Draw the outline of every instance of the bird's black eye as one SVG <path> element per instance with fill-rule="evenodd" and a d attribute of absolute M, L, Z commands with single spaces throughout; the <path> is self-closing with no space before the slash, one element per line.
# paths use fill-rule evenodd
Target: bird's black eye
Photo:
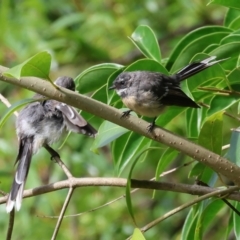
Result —
<path fill-rule="evenodd" d="M 121 80 L 120 83 L 122 85 L 124 85 L 125 81 L 123 80 Z"/>

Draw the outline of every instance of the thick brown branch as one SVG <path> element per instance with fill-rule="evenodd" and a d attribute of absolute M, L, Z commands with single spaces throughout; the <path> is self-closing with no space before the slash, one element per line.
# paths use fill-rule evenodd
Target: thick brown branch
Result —
<path fill-rule="evenodd" d="M 36 78 L 28 77 L 30 78 L 22 78 L 19 80 L 2 76 L 2 75 L 6 68 L 0 66 L 0 80 L 20 86 L 36 92 L 53 99 L 64 102 L 68 104 L 88 112 L 92 114 L 112 122 L 140 134 L 140 135 L 144 136 L 171 147 L 184 153 L 196 160 L 210 167 L 217 172 L 223 175 L 240 187 L 240 168 L 236 165 L 226 159 L 198 145 L 161 128 L 155 128 L 152 133 L 147 132 L 146 130 L 149 123 L 134 116 L 129 116 L 129 118 L 121 119 L 122 113 L 116 109 L 103 103 L 90 98 L 84 95 L 78 94 L 69 90 L 62 88 L 59 90 L 53 87 L 49 82 Z"/>

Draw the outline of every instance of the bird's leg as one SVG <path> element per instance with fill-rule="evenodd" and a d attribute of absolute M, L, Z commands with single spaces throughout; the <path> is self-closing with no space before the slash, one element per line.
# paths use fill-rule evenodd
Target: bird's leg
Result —
<path fill-rule="evenodd" d="M 72 178 L 73 176 L 67 167 L 63 162 L 61 159 L 59 154 L 52 148 L 47 144 L 45 144 L 44 147 L 51 155 L 51 160 L 53 160 L 54 159 L 56 163 L 60 166 L 68 178 Z"/>
<path fill-rule="evenodd" d="M 60 158 L 60 155 L 52 148 L 47 144 L 45 144 L 44 147 L 50 154 L 51 156 L 51 160 L 55 159 L 53 158 L 56 157 Z"/>
<path fill-rule="evenodd" d="M 155 126 L 155 121 L 157 117 L 155 117 L 152 122 L 147 128 L 148 132 L 152 132 Z"/>
<path fill-rule="evenodd" d="M 121 118 L 123 118 L 128 117 L 130 113 L 132 110 L 126 110 L 128 111 L 124 111 L 122 114 Z"/>

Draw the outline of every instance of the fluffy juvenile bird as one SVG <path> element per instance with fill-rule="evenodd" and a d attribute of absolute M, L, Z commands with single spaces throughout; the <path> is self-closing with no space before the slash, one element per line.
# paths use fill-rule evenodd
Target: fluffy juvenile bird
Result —
<path fill-rule="evenodd" d="M 213 56 L 199 62 L 195 62 L 188 65 L 175 74 L 170 76 L 168 76 L 159 72 L 142 71 L 124 72 L 119 75 L 114 81 L 112 85 L 109 89 L 115 89 L 117 93 L 121 98 L 123 102 L 130 110 L 123 113 L 122 117 L 128 116 L 131 111 L 135 111 L 137 114 L 153 118 L 153 122 L 148 126 L 148 131 L 150 132 L 154 129 L 156 117 L 161 114 L 167 105 L 168 106 L 173 105 L 183 107 L 199 108 L 199 105 L 190 98 L 182 91 L 180 86 L 180 82 L 186 79 L 223 60 L 219 60 L 213 61 L 217 56 Z"/>
<path fill-rule="evenodd" d="M 17 168 L 10 193 L 6 205 L 6 211 L 10 212 L 15 206 L 18 211 L 21 206 L 23 192 L 31 162 L 32 156 L 42 147 L 52 151 L 52 153 L 58 154 L 48 145 L 50 145 L 57 141 L 63 134 L 67 130 L 93 137 L 96 135 L 97 131 L 72 107 L 64 103 L 59 102 L 55 100 L 46 100 L 34 102 L 29 104 L 19 112 L 19 115 L 16 122 L 16 127 L 19 144 L 19 152 L 16 160 Z M 55 82 L 56 85 L 75 91 L 75 84 L 72 78 L 63 76 L 65 77 L 59 77 Z M 44 98 L 40 94 L 36 94 L 33 98 Z"/>

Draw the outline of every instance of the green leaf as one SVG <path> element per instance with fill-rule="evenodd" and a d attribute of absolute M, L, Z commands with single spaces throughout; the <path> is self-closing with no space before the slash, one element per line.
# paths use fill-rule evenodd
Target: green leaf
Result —
<path fill-rule="evenodd" d="M 231 8 L 233 8 L 240 9 L 240 2 L 235 0 L 212 0 L 207 4 L 217 4 Z"/>
<path fill-rule="evenodd" d="M 121 175 L 124 170 L 133 160 L 136 154 L 141 151 L 144 147 L 148 147 L 150 145 L 151 141 L 148 140 L 150 139 L 147 139 L 141 136 L 141 137 L 137 134 L 133 132 L 129 135 L 129 137 L 124 147 L 124 150 L 121 156 L 122 157 L 118 159 L 117 167 L 118 175 Z M 144 158 L 144 155 L 143 156 Z"/>
<path fill-rule="evenodd" d="M 132 236 L 131 240 L 145 240 L 145 238 L 142 233 L 140 229 L 139 228 L 135 228 Z"/>
<path fill-rule="evenodd" d="M 84 14 L 79 12 L 75 13 L 70 13 L 70 12 L 66 15 L 62 15 L 62 17 L 57 18 L 57 20 L 52 23 L 50 27 L 49 31 L 51 31 L 51 33 L 55 33 L 72 26 L 72 25 L 77 24 L 81 24 L 85 19 L 85 18 Z"/>
<path fill-rule="evenodd" d="M 159 126 L 163 127 L 170 123 L 172 121 L 179 115 L 184 112 L 187 108 L 175 106 L 169 106 L 167 109 L 167 110 L 162 113 L 161 114 L 156 120 L 156 124 Z"/>
<path fill-rule="evenodd" d="M 198 141 L 199 145 L 200 145 L 218 154 L 221 154 L 222 144 L 222 131 L 223 123 L 222 118 L 223 112 L 219 112 L 207 118 L 200 132 Z M 205 166 L 203 161 L 203 163 L 197 163 L 193 168 L 189 174 L 190 177 L 195 176 L 201 177 L 200 179 L 204 182 L 211 186 L 215 183 L 216 179 L 216 174 L 212 174 L 215 172 L 210 168 Z"/>
<path fill-rule="evenodd" d="M 227 77 L 229 82 L 231 86 L 237 84 L 239 84 L 240 74 L 240 68 L 235 68 L 229 73 L 228 77 Z"/>
<path fill-rule="evenodd" d="M 201 125 L 201 117 L 199 115 L 200 110 L 201 112 L 201 109 L 197 109 L 189 108 L 186 111 L 186 118 L 185 116 L 187 130 L 187 134 L 188 138 L 197 138 L 199 134 Z"/>
<path fill-rule="evenodd" d="M 148 58 L 149 58 L 158 62 L 161 62 L 161 55 L 159 45 L 156 37 L 154 33 L 150 27 L 144 25 L 137 27 L 137 28 L 133 33 L 130 38 L 135 45 L 142 53 L 144 55 Z"/>
<path fill-rule="evenodd" d="M 227 36 L 221 40 L 221 45 L 234 42 L 239 42 L 240 36 L 240 34 L 231 34 Z M 217 48 L 215 48 L 211 51 L 213 51 Z"/>
<path fill-rule="evenodd" d="M 239 148 L 240 140 L 240 128 L 236 128 L 238 129 L 233 129 L 232 132 L 230 142 L 230 149 L 229 147 L 227 154 L 226 152 L 226 157 L 231 161 L 239 166 L 240 166 L 240 146 Z"/>
<path fill-rule="evenodd" d="M 20 77 L 28 76 L 32 76 L 49 80 L 49 74 L 51 63 L 51 56 L 48 52 L 44 51 L 37 54 L 20 64 L 8 70 L 4 73 L 4 75 L 17 78 L 18 79 L 20 79 Z"/>
<path fill-rule="evenodd" d="M 231 214 L 229 218 L 229 219 L 225 232 L 225 238 L 223 239 L 228 240 L 232 237 L 230 237 L 233 229 L 233 214 Z M 238 217 L 239 219 L 239 216 Z"/>
<path fill-rule="evenodd" d="M 210 106 L 210 108 L 207 113 L 208 115 L 209 116 L 210 116 L 220 111 L 223 111 L 227 109 L 238 101 L 239 101 L 239 97 L 237 96 L 229 95 L 231 96 L 215 95 L 212 100 Z"/>
<path fill-rule="evenodd" d="M 222 115 L 223 117 L 223 112 L 221 111 L 207 118 L 201 130 L 199 137 L 199 141 L 198 141 L 201 146 L 205 147 L 211 151 L 212 151 L 217 154 L 221 154 L 222 144 L 222 134 L 223 120 Z"/>
<path fill-rule="evenodd" d="M 167 69 L 172 72 L 174 72 L 187 65 L 196 53 L 202 52 L 210 45 L 215 44 L 219 44 L 222 38 L 226 37 L 229 33 L 233 32 L 229 29 L 224 27 L 218 26 L 209 26 L 205 27 L 202 27 L 195 30 L 186 35 L 177 45 L 173 51 L 166 65 L 166 69 Z"/>
<path fill-rule="evenodd" d="M 215 48 L 212 52 L 208 53 L 213 56 L 218 56 L 218 59 L 230 58 L 220 64 L 224 67 L 225 70 L 233 71 L 232 70 L 236 65 L 240 52 L 240 41 L 237 42 L 232 42 L 225 44 L 222 45 L 217 48 Z"/>
<path fill-rule="evenodd" d="M 11 105 L 11 107 L 7 109 L 7 110 L 4 114 L 0 121 L 0 128 L 1 128 L 11 115 L 12 114 L 16 111 L 21 107 L 27 104 L 38 101 L 39 100 L 34 99 L 30 98 L 32 99 L 25 99 L 17 102 Z"/>
<path fill-rule="evenodd" d="M 135 71 L 139 70 L 146 71 L 151 71 L 160 72 L 164 74 L 169 75 L 168 71 L 165 69 L 166 68 L 159 63 L 154 60 L 148 59 L 141 59 L 137 61 L 128 66 L 124 71 Z"/>
<path fill-rule="evenodd" d="M 240 11 L 236 9 L 232 8 L 231 8 L 227 11 L 224 21 L 224 25 L 227 27 L 229 27 L 232 23 L 233 22 L 239 17 Z"/>
<path fill-rule="evenodd" d="M 134 216 L 132 204 L 131 197 L 131 180 L 133 171 L 137 163 L 143 154 L 150 150 L 157 150 L 160 148 L 153 148 L 155 147 L 147 148 L 145 146 L 145 149 L 141 151 L 141 152 L 136 155 L 135 155 L 133 163 L 129 172 L 129 174 L 127 180 L 126 193 L 125 191 L 126 197 L 126 201 L 128 209 L 129 212 L 131 217 L 135 224 L 136 225 L 135 217 Z"/>
<path fill-rule="evenodd" d="M 195 206 L 196 207 L 192 207 L 188 214 L 187 218 L 185 220 L 181 237 L 181 240 L 190 240 L 194 239 L 195 232 L 196 230 L 196 226 L 198 218 L 198 211 L 196 211 L 193 209 L 197 207 Z"/>
<path fill-rule="evenodd" d="M 112 149 L 112 154 L 115 166 L 115 171 L 119 177 L 124 169 L 128 166 L 130 162 L 132 162 L 138 152 L 139 153 L 144 147 L 148 147 L 150 145 L 151 141 L 145 137 L 139 136 L 137 133 L 131 132 L 128 133 L 120 137 L 113 142 Z"/>
<path fill-rule="evenodd" d="M 234 212 L 233 215 L 234 231 L 234 232 L 236 239 L 240 239 L 240 226 L 239 215 Z M 235 203 L 235 207 L 239 212 L 240 210 L 240 203 L 238 202 Z"/>
<path fill-rule="evenodd" d="M 233 21 L 231 23 L 229 26 L 229 28 L 233 29 L 234 30 L 238 30 L 240 27 L 240 16 Z"/>
<path fill-rule="evenodd" d="M 107 84 L 107 81 L 111 74 L 112 74 L 116 71 L 124 67 L 124 66 L 118 64 L 110 63 L 103 63 L 105 64 L 101 64 L 93 66 L 85 70 L 75 78 L 76 85 L 76 89 L 80 92 L 82 93 L 86 93 L 91 92 L 101 87 L 105 84 Z"/>
<path fill-rule="evenodd" d="M 216 221 L 217 215 L 217 214 L 222 208 L 226 206 L 224 202 L 222 200 L 218 199 L 215 199 L 211 202 L 210 202 L 204 210 L 201 216 L 201 220 L 200 221 L 201 223 L 199 227 L 201 228 L 200 231 L 202 232 L 206 232 L 211 224 L 215 221 Z"/>
<path fill-rule="evenodd" d="M 201 176 L 203 174 L 203 170 L 204 171 L 206 166 L 199 162 L 197 162 L 193 167 L 189 173 L 188 175 L 188 179 L 189 178 L 195 177 L 194 178 Z"/>
<path fill-rule="evenodd" d="M 169 166 L 173 160 L 177 157 L 178 153 L 178 151 L 175 151 L 177 150 L 171 148 L 167 148 L 163 154 L 162 155 L 158 163 L 158 164 L 155 175 L 156 180 L 158 180 L 160 175 L 161 175 L 164 170 L 168 164 Z"/>
<path fill-rule="evenodd" d="M 96 150 L 97 149 L 107 145 L 108 144 L 124 134 L 129 131 L 129 130 L 113 123 L 108 121 L 104 121 L 101 125 L 98 130 L 98 133 L 93 143 L 92 149 Z"/>

